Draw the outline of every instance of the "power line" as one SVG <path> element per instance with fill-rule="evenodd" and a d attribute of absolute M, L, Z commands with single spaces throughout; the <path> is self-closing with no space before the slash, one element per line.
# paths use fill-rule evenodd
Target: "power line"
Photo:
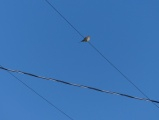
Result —
<path fill-rule="evenodd" d="M 84 36 L 71 24 L 59 11 L 47 0 L 45 0 L 48 4 L 49 5 L 62 17 L 74 30 L 82 37 L 84 38 Z"/>
<path fill-rule="evenodd" d="M 9 72 L 13 72 L 27 75 L 33 77 L 40 78 L 38 79 L 50 80 L 52 81 L 61 83 L 66 84 L 72 86 L 83 88 L 84 88 L 96 91 L 105 93 L 110 94 L 119 95 L 121 96 L 130 98 L 138 100 L 146 101 L 154 103 L 159 103 L 159 101 L 155 100 L 153 100 L 145 98 L 136 97 L 129 95 L 116 92 L 114 92 L 106 90 L 102 90 L 97 88 L 84 85 L 72 83 L 61 80 L 56 79 L 52 78 L 42 77 L 44 76 L 39 76 L 34 74 L 21 71 L 17 70 L 8 69 L 1 66 L 0 65 L 0 69 L 7 71 L 19 81 L 23 84 L 28 88 L 38 95 L 40 97 L 43 99 L 58 110 L 63 114 L 70 118 L 72 120 L 73 120 L 72 118 L 58 108 L 56 107 L 50 102 L 45 98 L 40 95 L 38 94 L 40 93 L 38 93 L 27 85 L 22 81 L 16 77 L 12 74 Z"/>
<path fill-rule="evenodd" d="M 100 54 L 108 63 L 122 75 L 126 80 L 130 83 L 143 95 L 148 99 L 151 99 L 138 87 L 136 86 L 138 85 L 136 85 L 122 72 L 111 62 L 95 47 L 91 42 L 88 42 L 90 46 Z M 56 9 L 48 0 L 44 0 L 60 15 L 74 30 L 80 35 L 80 36 L 84 38 L 84 37 L 70 22 Z M 155 106 L 159 108 L 159 106 L 158 106 L 154 103 L 153 103 Z"/>
<path fill-rule="evenodd" d="M 120 71 L 122 70 L 120 70 L 109 60 L 94 46 L 91 42 L 88 42 L 91 47 L 105 59 L 103 60 L 105 60 L 116 70 L 130 83 L 143 95 L 148 99 L 150 99 L 144 92 L 131 81 L 123 72 Z M 159 107 L 159 106 L 154 103 L 153 103 L 158 109 Z"/>
<path fill-rule="evenodd" d="M 108 63 L 122 75 L 126 80 L 130 83 L 139 91 L 145 96 L 148 98 L 148 96 L 137 87 L 129 78 L 118 69 L 115 65 L 102 54 L 91 42 L 88 42 L 90 46 L 102 56 Z"/>
<path fill-rule="evenodd" d="M 59 108 L 56 106 L 51 102 L 41 95 L 28 85 L 20 79 L 10 72 L 12 72 L 14 71 L 6 70 L 9 74 L 19 81 L 19 82 L 29 89 L 38 96 L 46 102 L 57 110 L 62 114 L 71 120 L 75 120 L 67 114 Z M 5 70 L 6 69 L 2 69 L 4 68 L 0 65 L 0 69 L 1 69 Z M 29 75 L 29 74 L 28 73 L 28 75 Z"/>

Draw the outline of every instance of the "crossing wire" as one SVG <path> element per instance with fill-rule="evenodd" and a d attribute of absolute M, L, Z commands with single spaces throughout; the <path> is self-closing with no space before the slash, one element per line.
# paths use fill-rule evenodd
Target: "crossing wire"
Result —
<path fill-rule="evenodd" d="M 90 41 L 88 42 L 91 47 L 98 53 L 99 53 L 99 55 L 105 59 L 109 64 L 123 76 L 127 81 L 131 84 L 144 96 L 148 99 L 150 100 L 150 99 L 136 84 L 135 86 L 135 82 L 134 84 L 123 72 L 120 71 L 122 70 L 120 70 L 109 60 L 93 45 Z M 48 0 L 44 0 L 60 15 L 74 30 L 83 38 L 85 37 L 70 23 L 59 11 L 55 8 L 53 4 L 51 4 Z M 154 103 L 153 103 L 158 109 L 159 107 L 159 106 Z"/>
<path fill-rule="evenodd" d="M 23 74 L 33 77 L 40 78 L 38 79 L 50 80 L 52 81 L 61 83 L 66 84 L 72 86 L 83 88 L 84 88 L 96 91 L 105 93 L 110 94 L 118 95 L 124 97 L 126 97 L 138 100 L 146 101 L 154 103 L 159 103 L 159 101 L 155 100 L 153 100 L 145 98 L 136 97 L 129 95 L 121 93 L 109 91 L 107 90 L 102 90 L 94 87 L 78 84 L 72 83 L 61 80 L 56 79 L 52 78 L 49 78 L 37 75 L 31 73 L 25 72 L 18 70 L 14 70 L 5 68 L 1 66 L 0 65 L 0 69 L 4 70 L 10 72 L 8 73 L 13 72 Z M 13 76 L 17 79 L 23 84 L 30 89 L 39 96 L 51 105 L 57 109 L 62 113 L 68 117 L 73 120 L 72 118 L 58 108 L 56 107 L 50 102 L 40 95 L 27 85 L 16 77 L 15 76 Z"/>
<path fill-rule="evenodd" d="M 10 72 L 14 72 L 9 70 L 8 70 L 3 67 L 0 65 L 0 69 L 6 70 L 10 75 L 19 81 L 19 82 L 30 90 L 42 99 L 46 102 L 57 110 L 62 114 L 71 120 L 75 120 L 74 119 L 63 111 L 59 108 L 56 106 L 51 102 L 44 97 L 36 91 L 31 87 L 24 82 L 13 74 Z M 28 75 L 29 75 L 29 74 L 28 73 Z"/>

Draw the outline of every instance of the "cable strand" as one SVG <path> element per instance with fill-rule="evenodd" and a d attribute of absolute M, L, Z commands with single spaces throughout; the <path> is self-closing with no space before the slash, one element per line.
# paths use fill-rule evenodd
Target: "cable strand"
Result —
<path fill-rule="evenodd" d="M 52 78 L 48 78 L 46 77 L 40 76 L 25 72 L 17 70 L 13 70 L 5 68 L 1 66 L 0 65 L 0 69 L 10 72 L 16 72 L 14 73 L 24 74 L 29 76 L 38 78 L 48 80 L 52 80 L 52 81 L 61 83 L 66 84 L 72 86 L 83 88 L 84 88 L 96 91 L 105 93 L 110 94 L 119 95 L 125 97 L 134 99 L 139 100 L 146 101 L 154 103 L 159 103 L 159 101 L 155 100 L 153 100 L 145 98 L 141 98 L 129 95 L 116 92 L 114 92 L 106 90 L 102 90 L 97 88 L 84 85 L 72 83 L 56 79 Z M 47 100 L 40 95 L 31 88 L 31 90 L 37 94 L 39 96 L 44 99 L 44 100 L 50 104 L 53 104 L 50 102 L 47 101 L 49 100 Z M 27 85 L 20 80 L 20 82 L 21 82 L 30 89 Z M 67 114 L 65 115 L 68 117 L 69 117 Z M 71 120 L 73 120 L 72 117 Z"/>
<path fill-rule="evenodd" d="M 22 84 L 34 93 L 46 102 L 57 110 L 62 114 L 64 115 L 71 120 L 75 120 L 67 114 L 56 106 L 51 102 L 41 95 L 28 85 L 20 79 L 10 72 L 21 73 L 19 74 L 24 74 L 34 77 L 39 77 L 37 75 L 29 74 L 31 73 L 26 73 L 21 71 L 15 70 L 10 70 L 5 68 L 0 65 L 0 69 L 2 69 L 6 71 L 12 76 L 16 79 Z"/>
<path fill-rule="evenodd" d="M 110 60 L 107 60 L 109 59 L 105 57 L 94 45 L 90 42 L 88 42 L 91 47 L 105 59 L 109 64 L 123 76 L 126 80 L 130 83 L 143 95 L 148 99 L 150 100 L 150 98 L 138 87 L 126 76 L 122 71 L 121 73 L 121 69 L 120 71 Z M 158 109 L 159 107 L 159 106 L 154 103 L 153 103 Z"/>
<path fill-rule="evenodd" d="M 51 4 L 48 0 L 44 0 L 46 1 L 46 4 L 47 2 L 49 6 L 50 5 L 62 18 L 75 30 L 80 36 L 84 38 L 84 36 L 71 24 L 59 11 L 52 5 L 54 4 Z"/>

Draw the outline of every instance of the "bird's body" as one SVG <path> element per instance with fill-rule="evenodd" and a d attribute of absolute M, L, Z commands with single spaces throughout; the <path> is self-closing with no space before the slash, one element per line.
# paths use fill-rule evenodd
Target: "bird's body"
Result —
<path fill-rule="evenodd" d="M 88 36 L 84 38 L 81 42 L 86 42 L 90 41 L 90 36 Z"/>

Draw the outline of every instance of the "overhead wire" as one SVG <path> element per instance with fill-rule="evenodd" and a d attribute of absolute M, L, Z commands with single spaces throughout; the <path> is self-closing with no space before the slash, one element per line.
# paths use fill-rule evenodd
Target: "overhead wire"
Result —
<path fill-rule="evenodd" d="M 44 0 L 51 6 L 52 9 L 53 7 L 53 11 L 54 10 L 67 22 L 79 35 L 84 38 L 84 36 L 71 24 L 59 11 L 52 5 L 54 4 L 51 4 L 48 0 Z"/>
<path fill-rule="evenodd" d="M 105 59 L 103 60 L 105 60 L 117 71 L 130 83 L 143 95 L 148 99 L 150 99 L 142 90 L 129 79 L 122 71 L 121 73 L 121 69 L 120 71 L 110 60 L 107 60 L 109 59 L 105 57 L 91 42 L 88 42 L 91 47 Z M 159 107 L 159 106 L 154 103 L 153 103 L 158 109 Z"/>
<path fill-rule="evenodd" d="M 122 75 L 126 80 L 130 83 L 141 93 L 146 97 L 149 99 L 149 98 L 140 88 L 139 90 L 139 86 L 138 88 L 127 76 L 118 69 L 115 65 L 102 54 L 92 43 L 88 42 L 91 47 L 92 45 L 93 50 L 94 48 L 96 52 L 97 51 L 108 63 Z"/>
<path fill-rule="evenodd" d="M 123 76 L 127 81 L 131 84 L 144 96 L 148 99 L 150 99 L 136 84 L 135 86 L 135 82 L 134 84 L 122 71 L 121 73 L 121 69 L 120 71 L 112 62 L 109 62 L 111 61 L 107 59 L 94 45 L 89 41 L 90 42 L 88 42 L 91 47 L 98 53 L 99 53 L 99 55 L 105 59 L 109 64 Z M 60 15 L 74 30 L 83 38 L 85 37 L 70 23 L 59 11 L 55 8 L 53 4 L 51 4 L 48 0 L 44 0 Z M 159 106 L 154 103 L 153 103 L 158 109 L 159 107 Z"/>
<path fill-rule="evenodd" d="M 10 72 L 12 72 L 14 71 L 6 70 L 7 71 L 10 75 L 16 79 L 23 85 L 34 93 L 46 102 L 57 110 L 62 114 L 68 118 L 68 119 L 73 120 L 74 120 L 71 116 L 67 114 L 62 110 L 56 106 L 50 101 L 44 97 L 36 91 L 31 87 L 24 82 L 13 74 Z M 5 68 L 0 65 L 0 69 L 1 69 L 5 70 L 6 69 L 2 69 Z M 28 75 L 29 75 L 29 74 L 28 73 Z"/>
<path fill-rule="evenodd" d="M 98 88 L 93 87 L 79 84 L 71 83 L 72 82 L 67 82 L 65 81 L 52 78 L 50 78 L 42 76 L 36 75 L 31 73 L 25 72 L 18 70 L 14 70 L 2 67 L 1 65 L 0 68 L 2 70 L 8 71 L 13 77 L 14 77 L 28 88 L 38 95 L 40 97 L 43 99 L 58 110 L 62 113 L 68 117 L 72 120 L 73 120 L 72 118 L 65 113 L 55 106 L 45 98 L 38 93 L 30 87 L 27 85 L 22 81 L 18 78 L 16 77 L 12 74 L 9 72 L 12 72 L 26 75 L 37 78 L 46 80 L 50 80 L 55 82 L 62 83 L 68 85 L 77 87 L 84 88 L 96 91 L 105 93 L 109 94 L 118 95 L 120 96 L 129 98 L 139 100 L 146 101 L 154 103 L 159 103 L 159 101 L 150 99 L 137 97 L 121 93 L 117 92 L 114 92 L 106 90 L 102 90 Z"/>

